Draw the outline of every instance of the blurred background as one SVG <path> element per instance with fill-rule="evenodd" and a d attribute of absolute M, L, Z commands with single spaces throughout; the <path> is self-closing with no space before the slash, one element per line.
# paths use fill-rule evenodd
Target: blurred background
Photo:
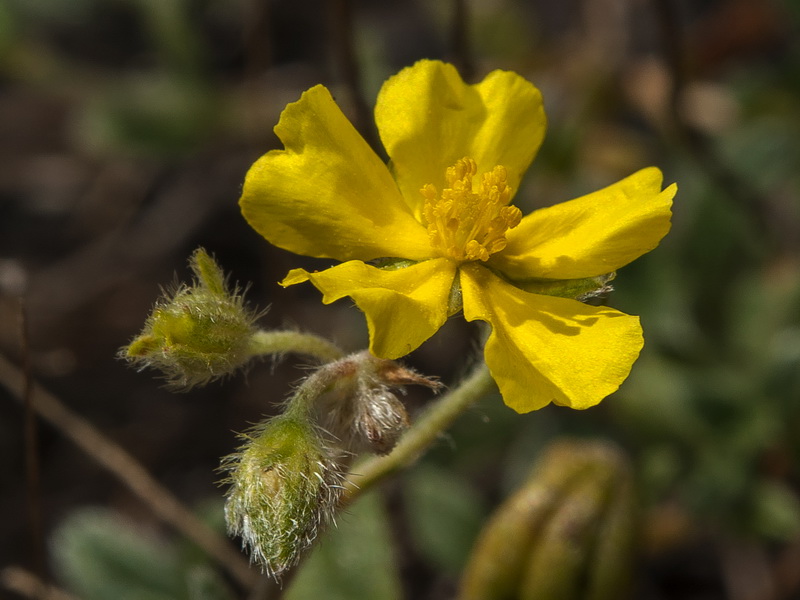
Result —
<path fill-rule="evenodd" d="M 279 143 L 272 130 L 284 106 L 314 84 L 324 83 L 367 138 L 374 139 L 370 111 L 383 79 L 423 57 L 450 60 L 473 82 L 495 68 L 514 70 L 542 89 L 549 121 L 548 136 L 515 201 L 526 212 L 595 190 L 650 164 L 662 167 L 666 183 L 678 182 L 672 231 L 659 248 L 620 272 L 609 305 L 642 318 L 647 343 L 631 377 L 615 395 L 585 413 L 552 407 L 520 417 L 493 396 L 469 411 L 415 468 L 382 486 L 383 498 L 367 516 L 341 520 L 369 526 L 351 542 L 385 563 L 339 568 L 393 583 L 387 590 L 341 597 L 329 571 L 327 595 L 294 597 L 451 598 L 477 532 L 491 511 L 518 485 L 546 445 L 560 436 L 608 440 L 624 450 L 633 469 L 642 514 L 633 598 L 767 600 L 800 598 L 800 20 L 800 5 L 794 0 L 326 0 L 0 0 L 0 353 L 16 366 L 28 365 L 33 378 L 131 454 L 162 484 L 216 529 L 223 527 L 219 459 L 238 446 L 235 434 L 274 410 L 304 371 L 296 359 L 255 364 L 246 375 L 183 394 L 170 394 L 152 372 L 136 373 L 115 355 L 139 331 L 162 286 L 187 278 L 186 259 L 198 245 L 209 249 L 264 314 L 262 327 L 294 326 L 326 336 L 352 352 L 367 345 L 363 317 L 345 301 L 324 307 L 310 285 L 282 289 L 276 284 L 290 268 L 326 266 L 271 247 L 244 223 L 236 203 L 249 164 Z M 231 581 L 118 480 L 49 423 L 41 420 L 32 445 L 23 408 L 5 370 L 0 386 L 0 567 L 14 565 L 85 598 L 243 597 Z M 451 385 L 463 375 L 476 352 L 476 331 L 456 319 L 408 359 L 410 365 Z M 203 596 L 184 591 L 191 571 L 195 587 L 230 591 Z M 407 397 L 414 412 L 431 400 L 416 390 Z M 6 569 L 3 594 L 21 594 Z M 131 555 L 98 567 L 99 558 Z"/>

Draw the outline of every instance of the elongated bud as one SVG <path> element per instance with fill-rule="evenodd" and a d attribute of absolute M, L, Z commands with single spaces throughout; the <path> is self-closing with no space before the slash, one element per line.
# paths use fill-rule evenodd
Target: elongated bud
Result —
<path fill-rule="evenodd" d="M 231 472 L 226 482 L 231 483 L 225 507 L 225 515 L 229 534 L 242 537 L 242 546 L 249 550 L 251 560 L 259 565 L 264 573 L 277 578 L 298 562 L 302 553 L 310 546 L 321 528 L 331 521 L 342 489 L 343 473 L 311 423 L 295 416 L 282 415 L 266 422 L 244 437 L 246 441 L 239 453 L 223 459 L 223 469 Z"/>
<path fill-rule="evenodd" d="M 180 285 L 176 291 L 159 300 L 147 320 L 143 332 L 119 353 L 140 369 L 151 367 L 161 371 L 171 387 L 187 389 L 232 373 L 247 362 L 251 355 L 250 348 L 256 315 L 245 307 L 243 298 L 238 289 L 228 290 L 223 272 L 213 259 L 202 249 L 197 249 L 188 262 L 196 278 L 191 285 Z"/>
<path fill-rule="evenodd" d="M 607 600 L 625 598 L 628 590 L 636 527 L 634 496 L 630 470 L 622 453 L 606 443 L 557 442 L 543 455 L 526 483 L 498 509 L 479 537 L 464 574 L 459 600 L 497 600 L 502 599 L 529 600 Z"/>

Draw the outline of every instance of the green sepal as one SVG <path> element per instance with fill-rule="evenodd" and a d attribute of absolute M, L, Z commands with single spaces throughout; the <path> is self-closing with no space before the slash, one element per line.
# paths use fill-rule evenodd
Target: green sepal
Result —
<path fill-rule="evenodd" d="M 567 298 L 583 301 L 609 293 L 613 289 L 610 283 L 616 276 L 615 271 L 607 274 L 589 278 L 560 280 L 554 279 L 537 279 L 515 280 L 511 282 L 518 288 L 531 293 Z"/>
<path fill-rule="evenodd" d="M 408 259 L 395 257 L 383 257 L 372 261 L 375 267 L 384 270 L 396 270 L 403 269 L 418 263 L 420 261 L 416 261 Z"/>

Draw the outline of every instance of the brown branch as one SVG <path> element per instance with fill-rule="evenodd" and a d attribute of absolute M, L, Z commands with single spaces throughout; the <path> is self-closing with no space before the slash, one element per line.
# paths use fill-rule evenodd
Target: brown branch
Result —
<path fill-rule="evenodd" d="M 33 404 L 32 385 L 28 328 L 24 300 L 20 297 L 19 304 L 19 322 L 22 362 L 22 383 L 21 396 L 24 407 L 25 480 L 26 489 L 28 525 L 33 549 L 33 555 L 34 573 L 40 578 L 44 576 L 45 552 L 41 507 L 40 467 L 37 421 Z"/>
<path fill-rule="evenodd" d="M 140 463 L 116 443 L 103 434 L 84 418 L 73 412 L 56 397 L 35 382 L 32 387 L 31 399 L 34 410 L 43 418 L 49 422 L 99 464 L 108 470 L 149 506 L 155 515 L 181 532 L 211 556 L 234 577 L 239 584 L 248 589 L 253 588 L 261 578 L 244 557 L 226 539 L 221 537 L 191 512 L 168 490 L 158 483 Z M 9 389 L 14 397 L 21 401 L 24 396 L 25 374 L 0 355 L 0 383 Z"/>
<path fill-rule="evenodd" d="M 4 568 L 0 572 L 0 585 L 8 590 L 25 597 L 36 600 L 76 600 L 74 596 L 54 586 L 45 584 L 38 576 L 18 566 L 9 566 Z"/>

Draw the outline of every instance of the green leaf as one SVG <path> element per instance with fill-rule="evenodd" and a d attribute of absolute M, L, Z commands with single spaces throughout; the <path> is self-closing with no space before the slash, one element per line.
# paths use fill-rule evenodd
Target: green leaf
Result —
<path fill-rule="evenodd" d="M 87 508 L 72 513 L 58 528 L 51 539 L 51 550 L 57 571 L 68 588 L 84 600 L 174 600 L 186 597 L 185 585 L 178 557 L 173 548 L 150 537 L 112 511 L 99 508 Z"/>
<path fill-rule="evenodd" d="M 359 499 L 348 511 L 338 517 L 338 527 L 323 534 L 322 540 L 305 563 L 285 595 L 285 600 L 350 600 L 357 598 L 364 600 L 395 600 L 402 597 L 386 512 L 378 493 L 372 492 Z"/>

